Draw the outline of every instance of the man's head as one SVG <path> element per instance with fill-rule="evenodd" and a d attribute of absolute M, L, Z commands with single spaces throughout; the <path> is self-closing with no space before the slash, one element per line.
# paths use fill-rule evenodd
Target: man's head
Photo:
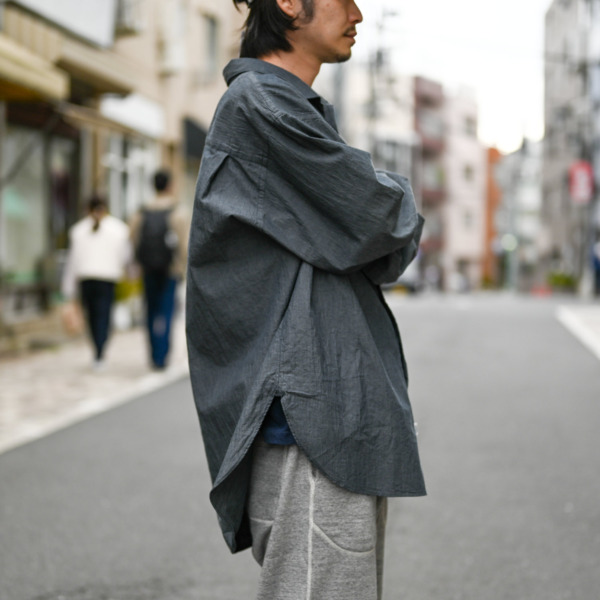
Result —
<path fill-rule="evenodd" d="M 309 57 L 313 57 L 320 63 L 342 62 L 349 59 L 356 32 L 356 25 L 362 21 L 362 15 L 354 0 L 233 0 L 237 4 L 245 2 L 250 6 L 244 30 L 240 54 L 241 57 L 264 58 L 273 54 L 296 52 Z"/>
<path fill-rule="evenodd" d="M 171 178 L 171 172 L 167 169 L 161 169 L 156 171 L 153 178 L 154 188 L 159 194 L 168 192 L 170 190 Z"/>

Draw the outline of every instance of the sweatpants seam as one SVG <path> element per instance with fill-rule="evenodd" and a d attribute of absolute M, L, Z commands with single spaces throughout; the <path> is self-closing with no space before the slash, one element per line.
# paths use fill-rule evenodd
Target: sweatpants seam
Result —
<path fill-rule="evenodd" d="M 316 523 L 313 523 L 313 527 L 316 532 L 330 545 L 336 549 L 342 552 L 352 555 L 366 555 L 375 551 L 375 546 L 367 550 L 350 550 L 343 547 L 334 542 Z"/>
<path fill-rule="evenodd" d="M 310 487 L 309 506 L 308 540 L 307 555 L 307 583 L 306 600 L 310 600 L 312 592 L 312 565 L 313 543 L 314 513 L 314 502 L 316 482 L 311 468 L 309 472 L 309 483 Z"/>
<path fill-rule="evenodd" d="M 253 517 L 249 517 L 249 519 L 253 521 L 272 525 L 275 521 L 274 520 L 260 519 L 262 518 Z"/>

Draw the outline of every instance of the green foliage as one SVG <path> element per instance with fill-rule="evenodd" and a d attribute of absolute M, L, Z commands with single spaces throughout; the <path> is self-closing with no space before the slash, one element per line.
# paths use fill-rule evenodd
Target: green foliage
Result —
<path fill-rule="evenodd" d="M 562 291 L 575 291 L 577 286 L 577 282 L 576 278 L 572 275 L 567 273 L 557 271 L 555 272 L 549 272 L 547 280 L 548 284 L 554 289 Z"/>

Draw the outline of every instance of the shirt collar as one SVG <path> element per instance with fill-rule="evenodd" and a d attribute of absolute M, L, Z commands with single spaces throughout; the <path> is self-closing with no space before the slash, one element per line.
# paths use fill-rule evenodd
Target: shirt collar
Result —
<path fill-rule="evenodd" d="M 223 74 L 228 86 L 238 76 L 245 72 L 251 71 L 266 74 L 273 74 L 285 80 L 291 84 L 307 99 L 322 99 L 314 90 L 298 77 L 289 71 L 267 62 L 260 59 L 252 58 L 238 58 L 230 61 L 223 71 Z"/>
<path fill-rule="evenodd" d="M 254 58 L 238 58 L 230 61 L 223 71 L 223 74 L 227 84 L 229 86 L 235 78 L 243 73 L 251 71 L 266 74 L 272 74 L 277 76 L 293 85 L 296 90 L 309 101 L 319 110 L 329 124 L 337 131 L 334 108 L 301 79 L 289 71 L 277 66 L 262 60 Z"/>

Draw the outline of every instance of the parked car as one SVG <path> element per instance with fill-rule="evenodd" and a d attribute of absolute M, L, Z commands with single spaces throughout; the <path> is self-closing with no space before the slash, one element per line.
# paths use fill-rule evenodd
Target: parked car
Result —
<path fill-rule="evenodd" d="M 420 272 L 418 261 L 418 259 L 415 259 L 400 276 L 395 282 L 382 285 L 381 287 L 386 290 L 400 288 L 398 289 L 403 289 L 412 294 L 418 293 L 423 289 L 424 285 Z"/>

